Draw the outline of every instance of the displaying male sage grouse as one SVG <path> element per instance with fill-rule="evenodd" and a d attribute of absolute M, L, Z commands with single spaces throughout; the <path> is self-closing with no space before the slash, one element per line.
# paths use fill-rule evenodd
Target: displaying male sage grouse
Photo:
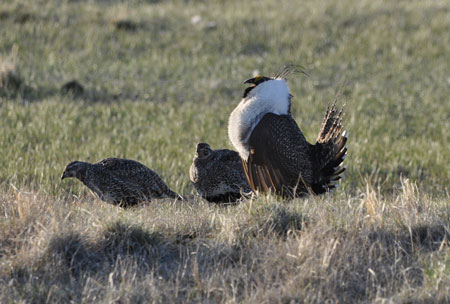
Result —
<path fill-rule="evenodd" d="M 258 76 L 244 81 L 250 85 L 244 92 L 243 99 L 230 115 L 228 129 L 229 138 L 241 157 L 245 174 L 249 183 L 253 190 L 263 192 L 273 192 L 287 198 L 291 198 L 309 193 L 316 194 L 321 194 L 336 187 L 335 182 L 340 179 L 345 169 L 342 164 L 347 152 L 346 144 L 347 134 L 342 128 L 341 122 L 343 115 L 343 110 L 338 111 L 334 102 L 332 106 L 328 108 L 315 144 L 309 144 L 290 113 L 291 101 L 292 96 L 285 78 L 289 71 L 284 71 L 274 77 Z"/>
<path fill-rule="evenodd" d="M 249 194 L 251 189 L 246 179 L 242 166 L 241 160 L 238 153 L 234 151 L 226 149 L 212 150 L 208 143 L 198 143 L 193 162 L 190 168 L 190 179 L 200 196 L 211 202 L 233 202 L 240 198 L 242 194 Z"/>
<path fill-rule="evenodd" d="M 182 197 L 170 189 L 160 177 L 153 171 L 137 161 L 125 159 L 113 158 L 108 158 L 94 164 L 77 161 L 72 162 L 67 165 L 60 179 L 74 177 L 78 179 L 91 190 L 98 195 L 100 199 L 106 202 L 124 207 L 132 206 L 144 201 L 151 201 L 152 198 L 171 198 L 182 199 Z"/>

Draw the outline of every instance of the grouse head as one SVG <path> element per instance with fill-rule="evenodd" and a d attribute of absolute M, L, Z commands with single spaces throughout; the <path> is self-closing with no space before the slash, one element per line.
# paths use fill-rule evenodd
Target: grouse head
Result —
<path fill-rule="evenodd" d="M 74 177 L 80 180 L 85 173 L 87 169 L 88 165 L 88 163 L 77 161 L 73 161 L 67 165 L 61 177 L 61 181 L 62 180 L 66 178 Z"/>
<path fill-rule="evenodd" d="M 200 159 L 204 159 L 211 155 L 212 151 L 209 145 L 210 144 L 204 143 L 199 143 L 197 146 L 196 152 L 196 156 Z"/>
<path fill-rule="evenodd" d="M 249 84 L 251 85 L 244 90 L 243 98 L 251 97 L 251 96 L 271 98 L 280 98 L 285 99 L 286 96 L 290 100 L 292 96 L 289 91 L 289 88 L 286 81 L 289 75 L 296 73 L 302 73 L 308 75 L 304 70 L 302 66 L 290 64 L 286 64 L 278 69 L 278 72 L 272 77 L 261 76 L 259 75 L 252 78 L 248 79 L 243 83 Z"/>
<path fill-rule="evenodd" d="M 245 81 L 243 82 L 246 84 L 250 84 L 251 85 L 244 90 L 243 98 L 246 98 L 253 89 L 260 84 L 266 81 L 274 79 L 269 77 L 263 76 L 255 76 L 255 77 L 248 79 Z"/>
<path fill-rule="evenodd" d="M 242 102 L 245 104 L 254 104 L 257 108 L 253 108 L 267 112 L 271 112 L 279 115 L 288 114 L 290 113 L 291 96 L 289 87 L 286 80 L 284 78 L 276 77 L 257 76 L 243 82 L 251 85 L 244 90 Z"/>

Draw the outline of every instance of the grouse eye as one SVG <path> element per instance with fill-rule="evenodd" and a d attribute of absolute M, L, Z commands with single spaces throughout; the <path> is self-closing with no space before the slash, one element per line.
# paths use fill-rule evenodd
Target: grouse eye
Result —
<path fill-rule="evenodd" d="M 271 80 L 272 78 L 264 76 L 255 76 L 255 77 L 248 79 L 243 83 L 247 83 L 251 85 L 245 89 L 243 94 L 243 98 L 246 98 L 250 92 L 252 90 L 257 86 L 262 83 L 268 80 Z"/>

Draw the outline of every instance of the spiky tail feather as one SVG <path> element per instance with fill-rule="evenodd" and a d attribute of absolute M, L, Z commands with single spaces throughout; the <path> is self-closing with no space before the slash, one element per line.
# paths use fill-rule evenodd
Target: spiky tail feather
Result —
<path fill-rule="evenodd" d="M 342 107 L 339 111 L 336 107 L 336 99 L 332 105 L 328 107 L 315 145 L 314 146 L 317 167 L 316 169 L 317 175 L 316 173 L 315 183 L 311 185 L 312 191 L 317 194 L 323 193 L 337 187 L 336 183 L 341 177 L 346 168 L 342 164 L 346 156 L 347 150 L 346 144 L 347 140 L 348 132 L 344 131 L 342 125 L 342 119 L 344 115 L 344 111 Z"/>

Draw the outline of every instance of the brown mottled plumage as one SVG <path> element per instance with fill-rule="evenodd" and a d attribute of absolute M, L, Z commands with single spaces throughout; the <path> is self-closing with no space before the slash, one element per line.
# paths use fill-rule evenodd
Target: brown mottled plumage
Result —
<path fill-rule="evenodd" d="M 193 162 L 190 168 L 190 178 L 195 188 L 200 195 L 210 202 L 233 202 L 240 198 L 243 194 L 252 192 L 246 180 L 239 155 L 236 151 L 225 149 L 212 150 L 208 143 L 198 143 Z"/>
<path fill-rule="evenodd" d="M 285 79 L 277 77 L 274 78 L 259 76 L 245 81 L 252 85 L 245 90 L 244 96 L 241 102 L 230 115 L 229 126 L 228 130 L 230 139 L 242 158 L 243 167 L 248 181 L 253 190 L 264 192 L 273 192 L 289 198 L 309 193 L 320 194 L 336 187 L 334 182 L 340 179 L 345 168 L 341 165 L 345 157 L 347 149 L 345 145 L 347 140 L 346 132 L 342 130 L 342 121 L 343 111 L 337 111 L 334 103 L 327 111 L 317 141 L 314 145 L 309 144 L 290 113 L 292 95 Z"/>
<path fill-rule="evenodd" d="M 100 199 L 106 202 L 124 207 L 135 205 L 143 201 L 151 201 L 152 198 L 170 198 L 183 199 L 180 195 L 172 191 L 156 173 L 142 164 L 133 160 L 114 158 L 108 158 L 94 164 L 85 162 L 75 161 L 68 164 L 60 179 L 74 177 L 78 179 L 91 190 L 98 195 Z"/>

